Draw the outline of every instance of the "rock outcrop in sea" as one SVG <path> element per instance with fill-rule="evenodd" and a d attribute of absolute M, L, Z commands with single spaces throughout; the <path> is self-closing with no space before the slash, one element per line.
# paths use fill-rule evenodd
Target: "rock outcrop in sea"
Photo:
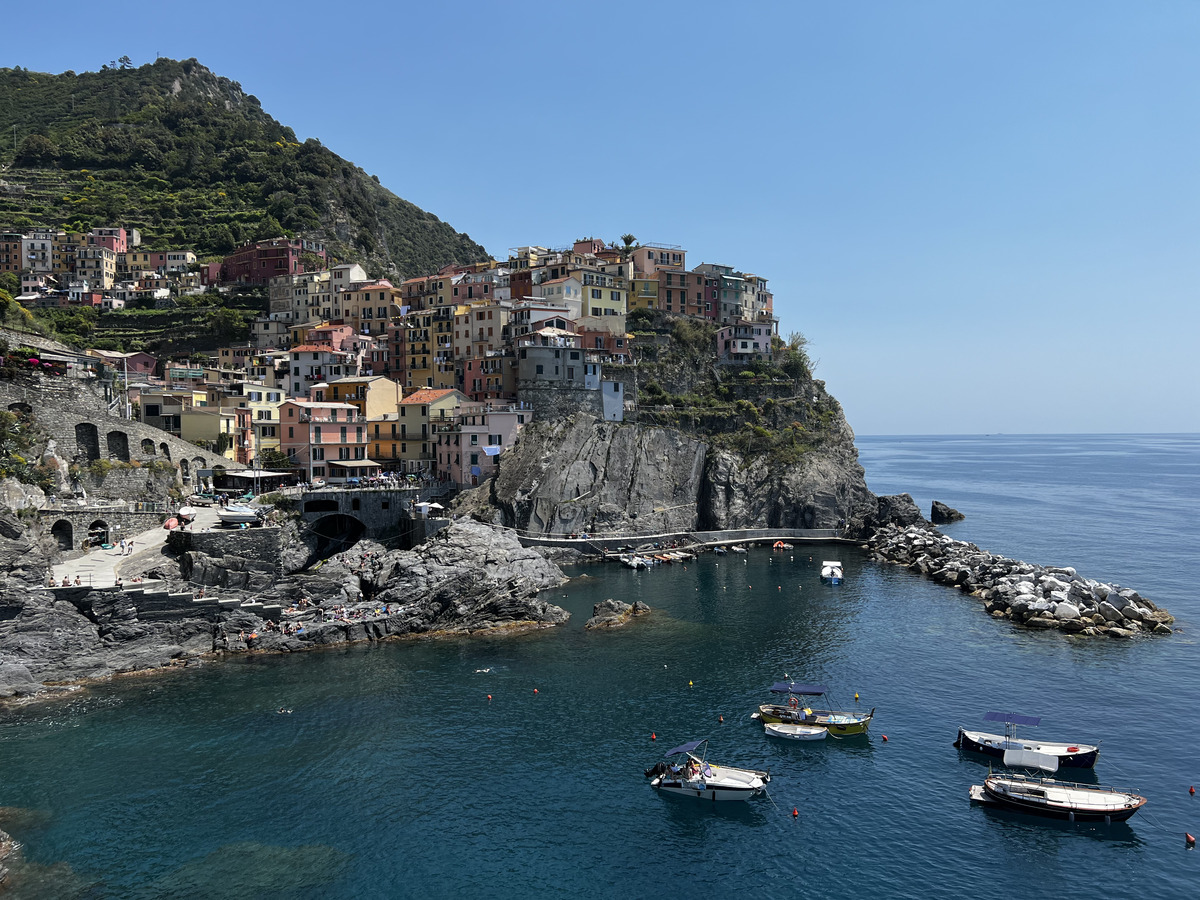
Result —
<path fill-rule="evenodd" d="M 1172 634 L 1173 616 L 1133 590 L 1080 577 L 1074 568 L 1035 565 L 993 554 L 921 526 L 899 527 L 891 524 L 876 530 L 867 543 L 876 560 L 903 565 L 940 583 L 957 588 L 980 599 L 989 614 L 1030 628 L 1057 629 L 1074 634 L 1129 638 L 1141 633 Z"/>

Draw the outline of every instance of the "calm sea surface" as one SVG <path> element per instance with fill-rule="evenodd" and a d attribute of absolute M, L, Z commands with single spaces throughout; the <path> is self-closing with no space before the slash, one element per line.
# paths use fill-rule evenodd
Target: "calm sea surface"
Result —
<path fill-rule="evenodd" d="M 946 532 L 998 553 L 1040 563 L 1075 565 L 1083 575 L 1135 588 L 1176 614 L 1182 634 L 1128 642 L 1023 632 L 985 616 L 978 602 L 898 569 L 870 564 L 857 549 L 827 546 L 703 559 L 645 573 L 592 566 L 554 599 L 574 614 L 568 627 L 531 635 L 361 647 L 289 657 L 247 658 L 96 687 L 70 701 L 0 711 L 0 805 L 27 811 L 8 825 L 42 869 L 17 896 L 154 897 L 728 897 L 736 892 L 769 897 L 1087 897 L 1193 898 L 1200 894 L 1200 853 L 1184 849 L 1184 831 L 1200 832 L 1200 799 L 1187 793 L 1200 778 L 1200 655 L 1197 651 L 1200 509 L 1200 436 L 860 437 L 868 484 L 876 493 L 910 492 L 925 512 L 936 498 L 968 515 Z M 1096 778 L 1140 791 L 1151 801 L 1127 826 L 1066 825 L 972 808 L 966 794 L 987 768 L 951 747 L 958 725 L 977 725 L 990 708 L 1044 716 L 1040 737 L 1102 743 Z M 796 744 L 768 740 L 748 715 L 784 675 L 829 684 L 843 705 L 878 709 L 869 740 Z M 770 797 L 723 809 L 655 794 L 641 773 L 672 745 L 704 736 L 716 761 L 771 769 Z M 582 628 L 593 603 L 608 597 L 646 600 L 655 613 L 623 630 L 590 634 Z M 821 586 L 817 573 L 823 558 L 842 558 L 849 578 L 839 587 Z"/>

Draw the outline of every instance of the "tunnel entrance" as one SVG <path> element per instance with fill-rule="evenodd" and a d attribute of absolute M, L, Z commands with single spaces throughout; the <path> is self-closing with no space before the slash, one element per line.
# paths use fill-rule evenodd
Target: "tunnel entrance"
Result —
<path fill-rule="evenodd" d="M 309 544 L 314 549 L 308 564 L 335 555 L 350 548 L 366 535 L 366 526 L 359 520 L 349 515 L 335 514 L 322 517 L 310 526 L 309 533 L 310 539 Z"/>

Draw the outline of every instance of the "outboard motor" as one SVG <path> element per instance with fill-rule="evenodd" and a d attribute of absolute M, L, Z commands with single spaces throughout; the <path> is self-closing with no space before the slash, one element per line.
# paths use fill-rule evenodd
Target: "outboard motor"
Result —
<path fill-rule="evenodd" d="M 653 778 L 667 774 L 668 768 L 665 762 L 660 761 L 653 766 L 645 770 L 644 774 L 646 778 Z"/>

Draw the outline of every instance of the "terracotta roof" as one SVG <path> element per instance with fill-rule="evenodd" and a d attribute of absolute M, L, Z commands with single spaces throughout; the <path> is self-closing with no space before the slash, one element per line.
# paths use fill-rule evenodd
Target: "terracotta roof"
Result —
<path fill-rule="evenodd" d="M 426 388 L 418 390 L 401 400 L 403 404 L 412 403 L 432 403 L 442 399 L 456 392 L 456 388 L 440 389 Z"/>

